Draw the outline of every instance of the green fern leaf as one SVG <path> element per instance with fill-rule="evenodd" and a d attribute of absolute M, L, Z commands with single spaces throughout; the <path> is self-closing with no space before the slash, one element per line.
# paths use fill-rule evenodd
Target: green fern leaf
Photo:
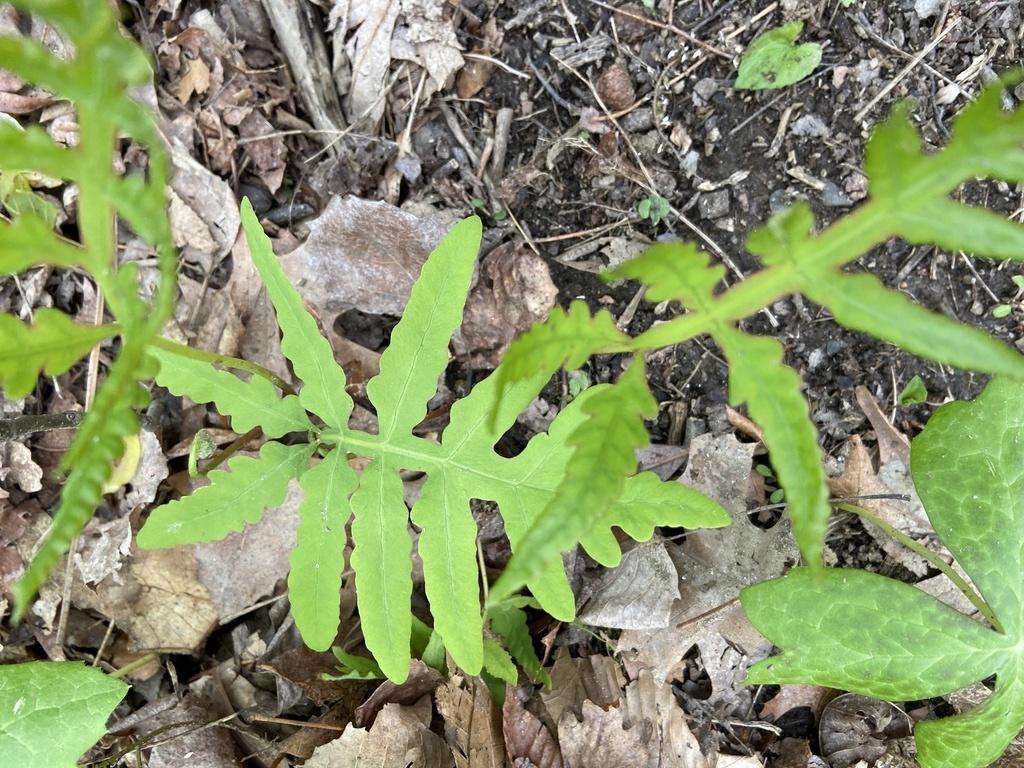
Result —
<path fill-rule="evenodd" d="M 274 386 L 265 378 L 253 375 L 249 381 L 244 381 L 231 373 L 217 369 L 207 362 L 182 356 L 161 348 L 152 348 L 149 353 L 160 362 L 160 370 L 156 377 L 157 382 L 176 395 L 189 397 L 194 403 L 213 403 L 219 412 L 232 418 L 232 428 L 239 433 L 245 433 L 259 425 L 267 437 L 276 438 L 291 432 L 305 432 L 313 428 L 298 397 L 291 395 L 280 398 Z"/>
<path fill-rule="evenodd" d="M 484 638 L 482 646 L 483 668 L 489 675 L 510 685 L 516 685 L 518 681 L 518 670 L 509 653 L 497 642 L 490 638 Z"/>
<path fill-rule="evenodd" d="M 282 331 L 281 351 L 291 362 L 296 375 L 303 383 L 298 397 L 303 407 L 321 417 L 329 426 L 339 429 L 346 427 L 354 405 L 345 389 L 346 381 L 343 370 L 336 363 L 329 343 L 320 333 L 312 316 L 306 311 L 301 298 L 288 280 L 273 253 L 270 242 L 261 227 L 250 202 L 245 198 L 241 208 L 241 219 L 252 258 L 265 284 Z"/>
<path fill-rule="evenodd" d="M 436 630 L 444 640 L 446 647 L 462 668 L 470 674 L 478 674 L 484 662 L 481 642 L 483 625 L 480 607 L 479 574 L 476 559 L 476 525 L 469 507 L 469 497 L 454 473 L 442 472 L 429 476 L 412 511 L 413 522 L 422 529 L 418 549 L 423 562 L 426 590 Z"/>
<path fill-rule="evenodd" d="M 730 398 L 734 406 L 746 402 L 751 415 L 762 428 L 764 441 L 780 484 L 785 490 L 797 543 L 806 562 L 813 566 L 821 565 L 820 550 L 830 513 L 828 488 L 816 431 L 810 419 L 807 404 L 800 392 L 800 380 L 795 371 L 784 365 L 782 346 L 773 339 L 750 336 L 734 330 L 723 330 L 715 335 L 730 364 Z"/>
<path fill-rule="evenodd" d="M 525 583 L 541 575 L 544 567 L 574 545 L 590 529 L 590 519 L 602 516 L 622 494 L 626 476 L 636 470 L 635 450 L 646 445 L 649 439 L 642 418 L 655 415 L 658 407 L 646 387 L 643 361 L 635 360 L 614 386 L 600 390 L 584 402 L 581 409 L 587 418 L 569 437 L 567 442 L 573 449 L 560 486 L 518 544 L 520 548 L 490 591 L 490 601 L 497 602 L 508 597 Z"/>
<path fill-rule="evenodd" d="M 14 4 L 57 26 L 68 41 L 74 57 L 62 62 L 37 42 L 21 37 L 0 37 L 0 57 L 6 69 L 74 103 L 80 142 L 73 151 L 57 145 L 38 125 L 23 131 L 7 123 L 0 125 L 0 167 L 5 173 L 37 172 L 77 184 L 78 230 L 82 247 L 63 242 L 29 215 L 0 228 L 0 269 L 18 271 L 36 263 L 85 268 L 103 294 L 120 327 L 82 328 L 48 311 L 40 313 L 37 327 L 28 330 L 9 317 L 0 315 L 0 375 L 9 393 L 28 390 L 41 369 L 53 375 L 66 370 L 96 343 L 118 331 L 122 337 L 119 352 L 60 466 L 69 472 L 49 535 L 14 590 L 17 616 L 23 616 L 33 596 L 103 497 L 103 488 L 124 449 L 124 439 L 139 428 L 133 410 L 146 404 L 148 395 L 138 382 L 156 369 L 144 354 L 147 344 L 158 334 L 173 308 L 176 263 L 166 211 L 167 161 L 151 116 L 134 101 L 131 89 L 150 81 L 151 72 L 144 52 L 118 28 L 111 5 L 104 0 L 22 0 Z M 114 238 L 118 214 L 123 215 L 158 254 L 159 276 L 150 306 L 139 298 L 138 268 L 133 264 L 117 267 Z M 149 156 L 146 176 L 122 184 L 112 172 L 117 139 L 129 137 L 145 147 Z M 17 349 L 3 348 L 5 343 L 25 345 Z M 130 201 L 118 191 L 131 189 Z M 6 370 L 7 365 L 20 367 L 16 373 Z"/>
<path fill-rule="evenodd" d="M 117 329 L 108 326 L 83 326 L 76 323 L 56 309 L 41 309 L 36 312 L 32 326 L 23 324 L 11 315 L 0 315 L 0 383 L 9 398 L 17 399 L 32 391 L 41 372 L 54 376 L 64 373 L 87 354 L 98 343 L 114 335 Z"/>
<path fill-rule="evenodd" d="M 52 230 L 48 223 L 36 214 L 19 215 L 12 223 L 0 222 L 0 273 L 18 273 L 38 264 L 46 264 L 59 267 L 70 267 L 82 265 L 85 254 L 83 250 L 60 239 Z"/>
<path fill-rule="evenodd" d="M 300 484 L 304 497 L 299 509 L 299 523 L 288 582 L 292 614 L 305 643 L 314 650 L 325 651 L 330 647 L 338 631 L 341 577 L 344 566 L 344 551 L 347 540 L 345 528 L 349 515 L 349 496 L 358 484 L 358 478 L 349 465 L 343 451 L 330 452 L 325 459 L 301 476 Z"/>
<path fill-rule="evenodd" d="M 289 481 L 298 477 L 308 466 L 311 450 L 309 445 L 286 446 L 272 441 L 264 444 L 257 458 L 238 456 L 228 461 L 230 472 L 219 470 L 209 473 L 210 484 L 197 490 L 190 495 L 164 505 L 153 511 L 138 535 L 137 542 L 142 549 L 150 549 L 217 540 L 233 532 L 240 532 L 245 525 L 258 522 L 266 508 L 277 506 L 284 501 Z"/>
<path fill-rule="evenodd" d="M 426 416 L 426 404 L 436 391 L 438 379 L 448 365 L 448 341 L 462 321 L 463 305 L 461 301 L 443 302 L 442 296 L 465 296 L 470 287 L 475 259 L 466 259 L 465 254 L 477 254 L 482 232 L 480 218 L 472 217 L 457 223 L 424 265 L 402 319 L 392 332 L 391 342 L 380 359 L 380 373 L 367 384 L 368 397 L 377 409 L 382 440 L 389 441 L 408 433 Z"/>
<path fill-rule="evenodd" d="M 389 679 L 401 684 L 408 675 L 411 632 L 410 604 L 412 592 L 411 565 L 411 541 L 408 528 L 408 511 L 405 505 L 399 467 L 382 457 L 373 462 L 363 471 L 359 486 L 352 495 L 350 503 L 353 512 L 352 535 L 355 545 L 350 559 L 354 571 L 361 626 L 366 644 Z"/>
<path fill-rule="evenodd" d="M 518 457 L 504 458 L 494 450 L 502 436 L 548 380 L 549 372 L 537 372 L 507 386 L 504 398 L 497 399 L 501 368 L 454 405 L 440 444 L 413 434 L 448 363 L 448 343 L 462 316 L 480 238 L 480 222 L 473 218 L 458 224 L 427 260 L 382 359 L 381 372 L 366 387 L 372 404 L 378 410 L 379 435 L 352 429 L 347 423 L 351 403 L 325 342 L 320 353 L 314 340 L 315 323 L 279 269 L 267 240 L 252 213 L 244 213 L 251 249 L 265 279 L 284 333 L 283 347 L 305 380 L 299 399 L 327 422 L 318 439 L 334 448 L 320 464 L 301 476 L 305 496 L 290 582 L 296 624 L 311 648 L 329 645 L 337 630 L 337 599 L 345 543 L 344 523 L 352 513 L 352 559 L 363 636 L 381 669 L 393 681 L 405 680 L 414 624 L 410 611 L 412 597 L 410 513 L 405 504 L 400 470 L 426 472 L 427 480 L 412 512 L 437 641 L 466 673 L 477 674 L 489 665 L 508 676 L 511 662 L 485 639 L 471 499 L 497 501 L 514 552 L 527 563 L 535 555 L 529 542 L 523 543 L 541 510 L 551 503 L 570 456 L 565 443 L 574 426 L 589 422 L 614 443 L 624 437 L 623 454 L 635 469 L 633 446 L 647 438 L 641 421 L 631 417 L 654 403 L 642 390 L 642 364 L 637 362 L 615 390 L 627 396 L 613 399 L 630 416 L 620 423 L 597 404 L 607 387 L 590 388 L 556 418 L 547 434 L 536 436 Z M 653 476 L 613 477 L 609 505 L 623 485 L 637 490 L 598 520 L 607 530 L 620 522 L 648 537 L 657 523 L 683 521 L 694 526 L 729 519 L 717 506 L 673 483 L 663 488 Z M 262 506 L 247 514 L 249 504 L 210 488 L 154 511 L 139 538 L 148 547 L 194 540 L 203 531 L 214 537 L 255 518 Z M 570 621 L 574 616 L 574 598 L 561 565 L 558 546 L 567 549 L 590 527 L 575 507 L 568 536 L 542 552 L 525 581 L 545 610 Z M 233 489 L 253 486 L 248 473 L 213 473 L 214 487 Z M 211 374 L 192 374 L 183 368 L 178 382 L 185 392 Z M 348 468 L 348 454 L 370 460 L 359 479 Z M 230 503 L 230 522 L 212 526 L 204 521 Z M 607 320 L 597 320 L 620 344 L 624 337 Z M 168 537 L 169 524 L 185 525 L 184 518 L 200 520 Z M 198 394 L 210 400 L 220 394 L 212 387 Z M 609 559 L 620 554 L 617 545 L 606 548 Z M 611 424 L 620 432 L 617 438 L 604 428 Z"/>
<path fill-rule="evenodd" d="M 568 312 L 557 306 L 545 322 L 537 324 L 512 342 L 502 361 L 500 383 L 495 393 L 499 397 L 510 383 L 533 377 L 542 371 L 550 375 L 561 367 L 578 368 L 590 355 L 597 354 L 629 351 L 629 338 L 616 327 L 613 316 L 603 309 L 592 316 L 584 301 L 572 301 Z"/>
<path fill-rule="evenodd" d="M 511 598 L 488 608 L 487 615 L 491 630 L 499 636 L 512 656 L 532 679 L 550 686 L 550 679 L 534 649 L 533 638 L 528 626 L 527 617 L 523 608 L 533 602 L 526 598 Z"/>

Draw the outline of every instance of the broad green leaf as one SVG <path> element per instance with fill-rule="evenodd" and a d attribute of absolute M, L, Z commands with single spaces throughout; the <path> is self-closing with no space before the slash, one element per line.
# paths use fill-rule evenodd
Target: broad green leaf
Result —
<path fill-rule="evenodd" d="M 347 540 L 345 528 L 350 514 L 349 497 L 359 482 L 342 450 L 333 450 L 318 464 L 301 475 L 300 484 L 304 497 L 299 509 L 299 520 L 288 583 L 292 615 L 306 645 L 317 651 L 328 650 L 337 633 L 339 621 L 341 576 L 344 569 L 344 551 Z"/>
<path fill-rule="evenodd" d="M 273 253 L 270 241 L 263 230 L 247 197 L 241 205 L 241 219 L 252 258 L 266 286 L 282 332 L 281 348 L 283 353 L 291 362 L 296 375 L 302 382 L 299 399 L 303 407 L 319 416 L 330 426 L 340 430 L 346 427 L 353 408 L 352 400 L 345 390 L 346 381 L 343 369 L 335 362 L 330 344 L 320 333 L 315 320 L 306 310 L 301 298 L 289 281 Z"/>
<path fill-rule="evenodd" d="M 0 753 L 6 766 L 35 766 L 51 768 L 74 768 L 81 756 L 96 744 L 105 733 L 107 719 L 129 690 L 126 684 L 80 662 L 27 662 L 0 666 Z"/>
<path fill-rule="evenodd" d="M 148 353 L 160 362 L 160 370 L 156 377 L 157 382 L 175 395 L 186 396 L 196 403 L 213 403 L 219 412 L 230 417 L 234 431 L 242 434 L 259 425 L 267 437 L 274 438 L 293 432 L 306 432 L 312 428 L 298 397 L 291 395 L 281 398 L 273 385 L 265 378 L 254 375 L 246 382 L 234 374 L 217 369 L 209 363 L 175 354 L 166 350 L 153 347 Z"/>
<path fill-rule="evenodd" d="M 796 44 L 796 40 L 803 28 L 803 22 L 796 20 L 764 32 L 747 47 L 740 62 L 735 87 L 739 89 L 779 89 L 795 83 L 812 73 L 820 62 L 822 54 L 821 46 L 814 43 Z"/>
<path fill-rule="evenodd" d="M 805 682 L 841 688 L 892 700 L 924 698 L 948 693 L 996 674 L 996 691 L 986 704 L 961 715 L 920 724 L 915 728 L 921 768 L 981 768 L 993 762 L 1024 725 L 1024 555 L 1019 544 L 1024 537 L 1024 496 L 1020 468 L 1024 463 L 1024 389 L 1014 380 L 995 378 L 973 403 L 951 403 L 938 410 L 911 446 L 911 465 L 915 486 L 937 533 L 994 612 L 1004 631 L 990 630 L 907 584 L 861 571 L 829 570 L 814 575 L 800 568 L 783 578 L 744 589 L 740 600 L 755 626 L 784 652 L 751 668 L 748 678 L 755 683 Z"/>
<path fill-rule="evenodd" d="M 635 450 L 646 445 L 649 439 L 642 419 L 657 413 L 657 405 L 645 386 L 643 361 L 635 360 L 614 386 L 600 390 L 582 404 L 587 420 L 573 431 L 567 442 L 573 449 L 565 470 L 565 476 L 556 493 L 520 541 L 518 550 L 490 592 L 490 601 L 500 601 L 527 582 L 541 575 L 545 566 L 574 545 L 589 530 L 592 519 L 601 517 L 622 494 L 626 476 L 636 470 Z"/>
<path fill-rule="evenodd" d="M 451 336 L 461 323 L 465 296 L 468 292 L 481 236 L 481 223 L 479 217 L 470 217 L 456 224 L 424 265 L 412 291 L 402 319 L 392 331 L 391 342 L 380 359 L 380 373 L 367 384 L 367 392 L 378 413 L 380 435 L 385 442 L 407 434 L 425 418 L 427 401 L 436 393 L 438 379 L 449 363 L 448 343 Z"/>
<path fill-rule="evenodd" d="M 400 684 L 408 676 L 411 629 L 411 540 L 408 528 L 408 511 L 404 503 L 402 482 L 395 464 L 382 458 L 371 462 L 364 470 L 359 484 L 350 501 L 354 517 L 352 528 L 354 546 L 351 556 L 351 564 L 355 574 L 357 600 L 362 629 L 367 646 L 388 678 Z"/>
<path fill-rule="evenodd" d="M 41 309 L 36 311 L 33 325 L 24 324 L 11 315 L 0 314 L 0 383 L 9 399 L 20 398 L 32 391 L 40 374 L 45 371 L 46 375 L 55 376 L 64 373 L 89 353 L 95 345 L 115 334 L 117 329 L 105 325 L 91 326 L 77 324 L 66 315 L 56 309 Z"/>
<path fill-rule="evenodd" d="M 257 523 L 267 508 L 279 505 L 284 501 L 289 481 L 298 477 L 308 466 L 311 447 L 304 444 L 288 446 L 272 441 L 264 444 L 257 457 L 237 456 L 226 463 L 230 471 L 218 470 L 209 473 L 210 484 L 195 491 L 190 495 L 164 505 L 153 511 L 138 534 L 137 543 L 143 549 L 165 548 L 220 539 L 233 532 L 240 532 L 246 525 Z"/>
<path fill-rule="evenodd" d="M 603 276 L 608 280 L 635 279 L 647 286 L 645 297 L 650 302 L 676 300 L 689 309 L 700 309 L 708 306 L 716 285 L 722 280 L 726 269 L 721 265 L 709 266 L 707 254 L 699 251 L 694 243 L 673 242 L 656 244 L 637 257 L 626 262 Z"/>
<path fill-rule="evenodd" d="M 783 363 L 783 349 L 777 340 L 722 329 L 715 337 L 721 346 L 730 364 L 729 385 L 731 402 L 735 407 L 745 402 L 751 415 L 762 429 L 764 442 L 780 485 L 784 489 L 797 543 L 805 560 L 813 567 L 821 564 L 820 553 L 830 512 L 826 479 L 816 432 L 800 388 L 799 376 Z"/>

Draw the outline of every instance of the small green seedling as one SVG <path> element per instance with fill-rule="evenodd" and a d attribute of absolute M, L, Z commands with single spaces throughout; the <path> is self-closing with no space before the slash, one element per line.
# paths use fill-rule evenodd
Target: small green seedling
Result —
<path fill-rule="evenodd" d="M 81 756 L 96 744 L 106 731 L 106 720 L 127 693 L 128 685 L 80 662 L 27 662 L 0 666 L 0 754 L 6 766 L 35 766 L 51 768 L 73 768 Z"/>
<path fill-rule="evenodd" d="M 927 401 L 928 394 L 926 386 L 920 376 L 915 374 L 897 396 L 897 401 L 900 406 L 909 406 L 921 404 Z"/>
<path fill-rule="evenodd" d="M 764 32 L 748 46 L 740 62 L 735 87 L 739 89 L 757 90 L 782 88 L 798 82 L 813 72 L 820 62 L 822 54 L 821 46 L 814 43 L 796 44 L 796 40 L 803 28 L 803 22 L 796 20 Z"/>
<path fill-rule="evenodd" d="M 750 684 L 806 683 L 842 689 L 893 701 L 917 700 L 947 694 L 996 674 L 994 694 L 982 706 L 955 717 L 919 722 L 915 731 L 921 768 L 981 768 L 995 761 L 1024 725 L 1024 491 L 1020 478 L 1024 460 L 1024 389 L 1018 381 L 997 377 L 973 403 L 949 403 L 938 410 L 912 445 L 911 465 L 915 486 L 935 530 L 983 597 L 966 590 L 991 627 L 986 627 L 912 586 L 861 570 L 827 569 L 818 573 L 799 567 L 782 578 L 744 589 L 741 605 L 756 628 L 784 652 L 752 667 L 747 675 Z"/>
<path fill-rule="evenodd" d="M 218 539 L 259 520 L 265 509 L 283 502 L 289 482 L 297 479 L 304 496 L 289 580 L 292 613 L 305 642 L 316 650 L 329 648 L 339 623 L 339 596 L 349 515 L 354 546 L 351 557 L 363 636 L 384 675 L 401 682 L 408 673 L 412 627 L 411 535 L 400 470 L 423 471 L 429 476 L 412 511 L 434 627 L 454 661 L 468 673 L 515 668 L 496 642 L 484 637 L 475 525 L 469 506 L 472 498 L 497 501 L 513 550 L 560 482 L 571 451 L 564 438 L 588 421 L 588 413 L 610 387 L 590 387 L 558 415 L 547 434 L 538 436 L 514 459 L 495 453 L 495 444 L 550 378 L 550 372 L 539 371 L 506 393 L 496 418 L 486 418 L 501 376 L 491 375 L 454 406 L 440 443 L 414 435 L 449 361 L 448 340 L 460 324 L 481 237 L 479 218 L 460 221 L 428 259 L 367 391 L 379 421 L 378 432 L 371 434 L 348 426 L 354 403 L 346 392 L 344 373 L 276 258 L 248 201 L 242 206 L 242 222 L 255 265 L 262 276 L 282 330 L 282 351 L 303 383 L 298 393 L 281 396 L 266 377 L 244 380 L 209 363 L 157 348 L 151 351 L 160 364 L 157 382 L 197 403 L 213 403 L 240 434 L 260 427 L 268 439 L 256 457 L 238 456 L 208 476 L 211 484 L 154 510 L 137 536 L 141 548 L 168 547 Z M 617 563 L 621 554 L 611 528 L 617 525 L 641 540 L 651 537 L 655 524 L 694 528 L 725 525 L 729 519 L 718 505 L 678 483 L 664 483 L 650 472 L 626 480 L 621 502 L 591 520 L 591 530 L 582 541 L 594 558 L 609 565 Z M 534 596 L 551 615 L 567 621 L 574 616 L 574 598 L 560 563 L 545 561 L 528 582 Z M 360 476 L 348 462 L 354 455 L 370 460 Z M 634 387 L 645 396 L 641 366 L 633 366 Z"/>
<path fill-rule="evenodd" d="M 652 192 L 638 203 L 638 213 L 641 219 L 649 220 L 652 224 L 656 225 L 671 212 L 671 205 L 669 201 L 656 193 Z"/>

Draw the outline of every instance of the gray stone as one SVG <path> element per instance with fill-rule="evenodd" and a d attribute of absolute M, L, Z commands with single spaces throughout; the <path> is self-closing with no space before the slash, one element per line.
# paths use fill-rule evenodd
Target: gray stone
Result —
<path fill-rule="evenodd" d="M 730 206 L 730 199 L 728 190 L 722 189 L 707 193 L 702 194 L 698 201 L 698 209 L 703 219 L 715 219 L 725 215 L 729 212 Z"/>

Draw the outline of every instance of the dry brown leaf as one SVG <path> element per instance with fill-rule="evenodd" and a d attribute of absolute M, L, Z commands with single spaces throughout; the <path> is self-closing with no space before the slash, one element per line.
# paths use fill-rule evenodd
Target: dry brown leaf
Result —
<path fill-rule="evenodd" d="M 470 354 L 473 364 L 496 367 L 502 354 L 514 338 L 536 323 L 546 319 L 557 299 L 558 291 L 551 278 L 549 270 L 544 260 L 523 244 L 507 243 L 492 250 L 481 262 L 479 278 L 468 299 L 461 328 L 453 340 L 453 347 L 459 356 Z"/>
<path fill-rule="evenodd" d="M 730 710 L 746 709 L 749 705 L 749 693 L 739 685 L 748 659 L 767 654 L 771 647 L 750 625 L 737 602 L 741 587 L 778 576 L 799 559 L 790 534 L 788 518 L 782 518 L 771 530 L 760 529 L 748 520 L 746 500 L 755 443 L 741 443 L 730 433 L 721 436 L 701 435 L 691 441 L 689 461 L 681 481 L 711 497 L 727 509 L 734 522 L 728 528 L 691 532 L 676 556 L 681 598 L 674 604 L 669 628 L 651 631 L 626 630 L 620 637 L 618 647 L 627 668 L 634 677 L 642 669 L 650 669 L 658 682 L 675 678 L 684 655 L 696 644 L 700 648 L 702 661 L 712 681 L 714 703 L 725 703 Z"/>
<path fill-rule="evenodd" d="M 144 427 L 139 433 L 140 445 L 140 458 L 135 474 L 129 482 L 129 489 L 125 494 L 120 507 L 125 512 L 131 512 L 137 507 L 149 504 L 154 501 L 160 485 L 169 476 L 169 471 L 166 458 L 159 440 L 153 431 Z"/>
<path fill-rule="evenodd" d="M 609 628 L 643 630 L 661 629 L 669 625 L 673 603 L 680 598 L 678 572 L 662 541 L 654 540 L 634 547 L 624 554 L 619 566 L 605 571 L 590 597 L 578 613 L 578 620 L 589 625 Z"/>
<path fill-rule="evenodd" d="M 109 577 L 116 583 L 122 583 L 119 573 L 125 560 L 130 553 L 132 540 L 132 528 L 128 517 L 124 516 L 104 522 L 97 518 L 92 518 L 83 529 L 78 547 L 75 551 L 73 559 L 79 574 L 86 584 L 98 583 Z"/>
<path fill-rule="evenodd" d="M 355 726 L 364 728 L 371 726 L 380 710 L 387 704 L 392 703 L 404 705 L 410 705 L 418 701 L 427 694 L 432 693 L 443 680 L 441 674 L 418 659 L 412 659 L 409 674 L 404 683 L 398 684 L 386 679 L 364 703 L 356 709 L 353 719 Z"/>
<path fill-rule="evenodd" d="M 583 701 L 588 700 L 602 707 L 608 707 L 619 701 L 625 680 L 618 663 L 608 656 L 594 656 L 587 658 L 572 658 L 566 649 L 562 648 L 556 657 L 554 665 L 550 668 L 551 688 L 541 690 L 540 695 L 548 718 L 546 723 L 554 729 L 565 711 L 572 710 L 578 715 Z"/>
<path fill-rule="evenodd" d="M 349 35 L 346 49 L 351 69 L 351 81 L 345 101 L 345 110 L 350 123 L 356 124 L 365 116 L 374 129 L 383 114 L 386 104 L 382 95 L 391 60 L 391 43 L 401 4 L 395 0 L 338 0 L 331 9 L 329 29 L 334 28 L 335 38 L 344 39 Z M 335 27 L 340 21 L 345 27 Z"/>
<path fill-rule="evenodd" d="M 506 685 L 506 691 L 502 722 L 505 746 L 508 760 L 515 761 L 521 758 L 529 761 L 530 765 L 536 768 L 563 768 L 563 762 L 559 748 L 552 734 L 538 718 L 523 707 L 514 688 Z"/>
<path fill-rule="evenodd" d="M 316 748 L 311 758 L 304 764 L 305 768 L 411 768 L 451 768 L 454 764 L 450 751 L 441 737 L 429 730 L 431 715 L 430 697 L 425 697 L 414 706 L 387 704 L 378 715 L 370 730 L 358 729 L 350 722 L 340 737 Z"/>
<path fill-rule="evenodd" d="M 182 104 L 186 104 L 193 94 L 205 94 L 210 87 L 211 77 L 210 69 L 201 57 L 187 60 L 184 73 L 179 81 L 177 97 Z"/>
<path fill-rule="evenodd" d="M 310 235 L 304 244 L 281 258 L 282 267 L 308 303 L 327 321 L 328 317 L 350 308 L 356 308 L 366 313 L 401 316 L 412 287 L 426 258 L 448 231 L 447 222 L 440 216 L 422 218 L 383 202 L 372 202 L 353 197 L 333 198 L 320 216 L 309 223 Z"/>
<path fill-rule="evenodd" d="M 454 12 L 450 3 L 445 0 L 400 0 L 403 22 L 396 26 L 390 49 L 391 56 L 396 59 L 412 61 L 423 67 L 429 76 L 423 96 L 428 96 L 446 86 L 457 71 L 463 66 L 464 62 L 452 20 Z"/>
<path fill-rule="evenodd" d="M 823 688 L 818 686 L 801 684 L 788 684 L 780 686 L 779 690 L 764 706 L 761 711 L 761 717 L 774 721 L 789 711 L 796 708 L 807 707 L 814 713 L 816 719 L 818 718 L 827 698 L 831 693 L 831 689 Z"/>
<path fill-rule="evenodd" d="M 281 506 L 267 510 L 258 523 L 246 526 L 243 531 L 230 534 L 223 539 L 194 545 L 194 553 L 198 568 L 198 579 L 206 589 L 222 621 L 232 618 L 254 604 L 261 598 L 273 593 L 276 584 L 288 575 L 290 552 L 294 548 L 298 519 L 298 509 L 303 497 L 297 482 L 293 480 L 289 485 L 287 497 Z"/>
<path fill-rule="evenodd" d="M 78 607 L 96 611 L 112 620 L 130 636 L 130 650 L 154 650 L 171 653 L 195 653 L 218 623 L 218 614 L 205 587 L 197 580 L 197 564 L 193 554 L 188 548 L 179 548 L 164 550 L 136 550 L 121 574 L 124 584 L 119 584 L 109 577 L 92 589 L 77 581 L 72 586 L 72 600 Z"/>
<path fill-rule="evenodd" d="M 148 734 L 161 727 L 182 724 L 160 734 L 159 744 L 152 749 L 148 764 L 149 768 L 177 768 L 186 765 L 190 768 L 240 768 L 246 764 L 241 761 L 230 731 L 221 727 L 201 727 L 201 725 L 218 719 L 209 702 L 190 692 L 173 707 L 150 719 L 145 720 L 138 730 L 140 735 Z"/>
<path fill-rule="evenodd" d="M 240 137 L 246 140 L 244 146 L 246 155 L 251 161 L 256 173 L 272 194 L 277 192 L 283 181 L 288 151 L 282 136 L 275 133 L 274 127 L 259 110 L 252 109 L 238 125 Z M 270 137 L 257 140 L 252 139 L 264 136 Z"/>
<path fill-rule="evenodd" d="M 897 456 L 892 456 L 888 462 L 875 469 L 870 453 L 857 434 L 848 439 L 846 459 L 842 474 L 828 481 L 832 494 L 837 497 L 866 496 L 884 494 L 901 494 L 910 496 L 910 502 L 884 499 L 859 499 L 854 503 L 874 513 L 901 532 L 916 538 L 924 537 L 932 532 L 930 523 L 914 488 L 907 464 Z M 889 557 L 920 577 L 928 572 L 929 566 L 926 560 L 908 549 L 878 528 L 864 521 L 864 527 Z"/>
<path fill-rule="evenodd" d="M 445 721 L 445 734 L 457 768 L 505 768 L 505 752 L 501 712 L 494 702 L 486 685 L 478 678 L 465 678 L 455 675 L 435 691 L 437 709 Z"/>
<path fill-rule="evenodd" d="M 583 703 L 581 720 L 570 712 L 565 712 L 560 719 L 558 729 L 559 739 L 566 768 L 659 768 L 664 765 L 679 768 L 709 768 L 696 739 L 687 725 L 684 713 L 669 685 L 656 683 L 650 673 L 644 670 L 638 679 L 627 686 L 621 704 L 603 708 L 589 701 Z"/>

